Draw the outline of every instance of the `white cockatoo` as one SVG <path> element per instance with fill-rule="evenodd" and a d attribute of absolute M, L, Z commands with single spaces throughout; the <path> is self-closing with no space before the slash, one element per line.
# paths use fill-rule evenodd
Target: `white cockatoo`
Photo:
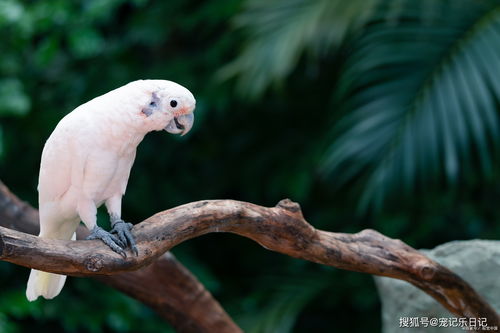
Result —
<path fill-rule="evenodd" d="M 124 222 L 121 218 L 121 201 L 126 189 L 129 176 L 136 154 L 136 148 L 148 132 L 166 129 L 169 133 L 185 135 L 192 127 L 194 118 L 195 98 L 189 90 L 178 84 L 167 80 L 138 80 L 116 89 L 94 99 L 78 107 L 63 118 L 56 127 L 46 142 L 42 153 L 38 186 L 40 222 L 40 237 L 52 239 L 75 240 L 75 231 L 81 220 L 91 232 L 89 239 L 101 239 L 115 252 L 125 255 L 125 247 L 129 246 L 137 255 L 137 249 L 131 233 L 132 224 Z M 26 292 L 27 299 L 32 301 L 41 296 L 50 299 L 59 294 L 64 284 L 66 276 L 35 270 L 31 270 Z M 107 207 L 112 227 L 111 234 L 96 225 L 96 210 L 103 202 Z"/>

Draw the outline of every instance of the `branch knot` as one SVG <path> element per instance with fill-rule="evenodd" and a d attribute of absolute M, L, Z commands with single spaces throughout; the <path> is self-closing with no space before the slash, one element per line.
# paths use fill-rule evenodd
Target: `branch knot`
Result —
<path fill-rule="evenodd" d="M 423 279 L 428 281 L 432 279 L 433 278 L 435 274 L 435 268 L 428 265 L 423 265 L 425 266 L 420 267 L 420 275 Z"/>
<path fill-rule="evenodd" d="M 436 273 L 436 269 L 437 269 L 428 258 L 423 258 L 419 260 L 413 265 L 413 269 L 420 279 L 427 281 L 429 281 L 433 279 Z"/>
<path fill-rule="evenodd" d="M 91 256 L 90 256 L 84 260 L 84 264 L 87 270 L 94 272 L 98 272 L 99 271 L 103 268 L 104 264 L 104 263 L 103 259 L 101 255 L 93 255 Z"/>
<path fill-rule="evenodd" d="M 286 198 L 278 202 L 278 203 L 276 206 L 276 207 L 284 209 L 291 212 L 296 213 L 301 211 L 301 208 L 299 204 L 290 200 L 291 199 Z"/>

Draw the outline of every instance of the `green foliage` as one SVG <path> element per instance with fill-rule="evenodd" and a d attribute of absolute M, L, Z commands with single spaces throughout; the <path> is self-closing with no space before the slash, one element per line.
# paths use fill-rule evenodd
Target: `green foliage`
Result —
<path fill-rule="evenodd" d="M 477 1 L 463 0 L 459 6 L 453 1 L 374 1 L 368 2 L 346 1 L 249 1 L 248 9 L 236 19 L 238 25 L 248 30 L 251 37 L 242 52 L 221 74 L 238 75 L 238 84 L 247 93 L 257 97 L 270 83 L 283 81 L 296 67 L 301 55 L 308 53 L 318 55 L 318 48 L 327 52 L 322 56 L 336 59 L 340 68 L 333 95 L 333 103 L 339 106 L 332 118 L 338 120 L 330 132 L 321 171 L 331 177 L 337 187 L 361 189 L 358 209 L 363 213 L 369 208 L 380 209 L 387 197 L 427 190 L 430 185 L 443 183 L 454 186 L 460 181 L 467 181 L 472 171 L 483 178 L 492 177 L 499 133 L 497 107 L 500 94 L 498 76 L 500 72 L 497 46 L 500 38 L 498 2 L 494 1 Z M 306 62 L 321 63 L 321 59 L 309 57 Z"/>
<path fill-rule="evenodd" d="M 272 206 L 285 196 L 300 202 L 308 221 L 318 228 L 353 233 L 369 226 L 418 248 L 434 246 L 454 239 L 499 238 L 498 185 L 498 134 L 500 15 L 496 0 L 348 0 L 275 0 L 149 1 L 145 0 L 39 1 L 2 0 L 0 8 L 0 177 L 17 195 L 35 205 L 39 158 L 45 140 L 62 116 L 81 103 L 132 80 L 143 78 L 168 78 L 189 87 L 197 99 L 195 128 L 183 139 L 162 133 L 149 134 L 140 146 L 123 205 L 124 218 L 135 222 L 172 206 L 199 199 L 232 198 Z M 375 290 L 369 276 L 331 269 L 265 251 L 251 241 L 232 235 L 208 235 L 178 246 L 173 252 L 197 275 L 246 330 L 253 332 L 330 332 L 335 328 L 351 332 L 377 331 L 380 320 Z M 21 332 L 33 330 L 80 332 L 165 332 L 165 323 L 142 305 L 91 280 L 70 278 L 62 294 L 53 300 L 28 303 L 23 296 L 28 270 L 1 262 L 0 332 Z M 106 225 L 106 214 L 99 214 L 100 224 Z"/>
<path fill-rule="evenodd" d="M 361 37 L 352 42 L 353 50 L 344 64 L 337 91 L 338 101 L 348 109 L 348 114 L 336 127 L 338 136 L 329 149 L 324 168 L 336 176 L 338 183 L 363 182 L 362 207 L 372 204 L 379 206 L 388 194 L 412 193 L 416 190 L 427 190 L 431 182 L 439 178 L 451 185 L 467 180 L 467 173 L 473 171 L 483 177 L 491 177 L 493 157 L 498 147 L 499 135 L 497 104 L 500 93 L 500 61 L 497 45 L 500 41 L 500 8 L 497 3 L 470 5 L 467 11 L 441 0 L 433 10 L 444 14 L 428 20 L 422 14 L 424 7 L 412 3 L 401 8 L 400 17 L 390 24 L 384 21 L 375 22 L 368 27 Z"/>
<path fill-rule="evenodd" d="M 68 292 L 63 293 L 57 301 L 42 300 L 35 302 L 26 302 L 24 279 L 15 280 L 15 275 L 23 276 L 28 273 L 28 269 L 5 267 L 7 263 L 1 263 L 0 268 L 3 274 L 1 282 L 4 287 L 0 301 L 0 326 L 2 332 L 23 332 L 30 328 L 39 331 L 62 330 L 66 332 L 91 332 L 96 333 L 108 331 L 125 332 L 158 332 L 158 327 L 162 327 L 162 331 L 168 332 L 168 326 L 156 317 L 152 311 L 142 306 L 136 301 L 116 291 L 104 286 L 85 279 L 77 278 L 69 278 L 68 284 L 72 285 Z M 29 321 L 30 317 L 35 322 Z"/>
<path fill-rule="evenodd" d="M 29 110 L 30 106 L 30 102 L 29 97 L 25 94 L 22 83 L 19 80 L 12 78 L 0 80 L 0 115 L 25 115 Z"/>
<path fill-rule="evenodd" d="M 247 1 L 245 10 L 235 18 L 234 23 L 236 27 L 247 30 L 251 38 L 239 55 L 233 62 L 225 66 L 218 74 L 222 78 L 229 78 L 241 73 L 238 81 L 239 85 L 239 91 L 242 95 L 253 97 L 261 95 L 270 84 L 279 82 L 289 75 L 297 64 L 302 53 L 306 50 L 315 58 L 331 50 L 333 46 L 337 46 L 343 41 L 349 30 L 360 26 L 371 12 L 377 0 L 353 0 L 349 1 L 333 0 L 254 0 Z"/>
<path fill-rule="evenodd" d="M 309 276 L 303 273 L 300 277 L 286 276 L 272 277 L 268 276 L 263 281 L 259 281 L 259 285 L 264 286 L 273 286 L 256 291 L 256 295 L 250 300 L 251 304 L 245 304 L 246 310 L 238 320 L 241 324 L 245 332 L 256 333 L 284 333 L 292 331 L 300 311 L 323 289 L 327 283 L 327 274 L 323 271 L 322 274 L 316 274 Z"/>

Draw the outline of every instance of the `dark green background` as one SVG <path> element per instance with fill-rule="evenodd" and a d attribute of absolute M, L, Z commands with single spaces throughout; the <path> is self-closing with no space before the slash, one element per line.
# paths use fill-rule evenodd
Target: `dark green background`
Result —
<path fill-rule="evenodd" d="M 308 221 L 319 229 L 353 233 L 369 227 L 419 248 L 430 248 L 447 241 L 474 238 L 498 239 L 500 235 L 498 201 L 500 197 L 498 163 L 500 75 L 500 2 L 489 0 L 274 0 L 149 1 L 145 0 L 41 1 L 0 0 L 0 177 L 14 193 L 36 206 L 38 168 L 42 145 L 59 120 L 82 102 L 141 77 L 169 79 L 188 87 L 197 98 L 196 120 L 192 133 L 180 139 L 164 132 L 149 134 L 140 146 L 123 205 L 123 217 L 136 223 L 159 211 L 193 200 L 229 198 L 270 206 L 287 197 L 300 203 Z M 248 332 L 375 332 L 380 330 L 380 304 L 371 276 L 321 266 L 269 252 L 249 240 L 233 235 L 209 234 L 176 247 L 172 252 L 203 282 L 235 320 Z M 71 332 L 163 332 L 167 324 L 142 305 L 94 281 L 70 277 L 62 294 L 52 301 L 27 302 L 23 294 L 29 270 L 1 262 L 0 331 L 8 333 L 32 329 Z M 101 226 L 107 224 L 106 214 L 99 212 Z"/>

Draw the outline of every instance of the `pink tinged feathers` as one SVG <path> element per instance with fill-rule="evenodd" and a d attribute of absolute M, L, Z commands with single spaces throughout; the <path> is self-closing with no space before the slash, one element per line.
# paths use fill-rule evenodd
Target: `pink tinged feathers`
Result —
<path fill-rule="evenodd" d="M 105 202 L 110 215 L 121 218 L 121 198 L 125 192 L 130 173 L 136 154 L 136 148 L 148 132 L 163 130 L 175 134 L 186 134 L 192 127 L 194 119 L 193 113 L 196 102 L 190 91 L 176 83 L 164 80 L 138 80 L 95 98 L 72 111 L 61 120 L 48 139 L 42 153 L 38 186 L 40 218 L 40 237 L 58 239 L 71 239 L 81 220 L 90 230 L 96 226 L 96 209 Z M 30 276 L 26 293 L 29 300 L 34 300 L 39 296 L 50 298 L 57 296 L 64 285 L 65 277 L 60 275 L 42 272 L 33 270 Z"/>

